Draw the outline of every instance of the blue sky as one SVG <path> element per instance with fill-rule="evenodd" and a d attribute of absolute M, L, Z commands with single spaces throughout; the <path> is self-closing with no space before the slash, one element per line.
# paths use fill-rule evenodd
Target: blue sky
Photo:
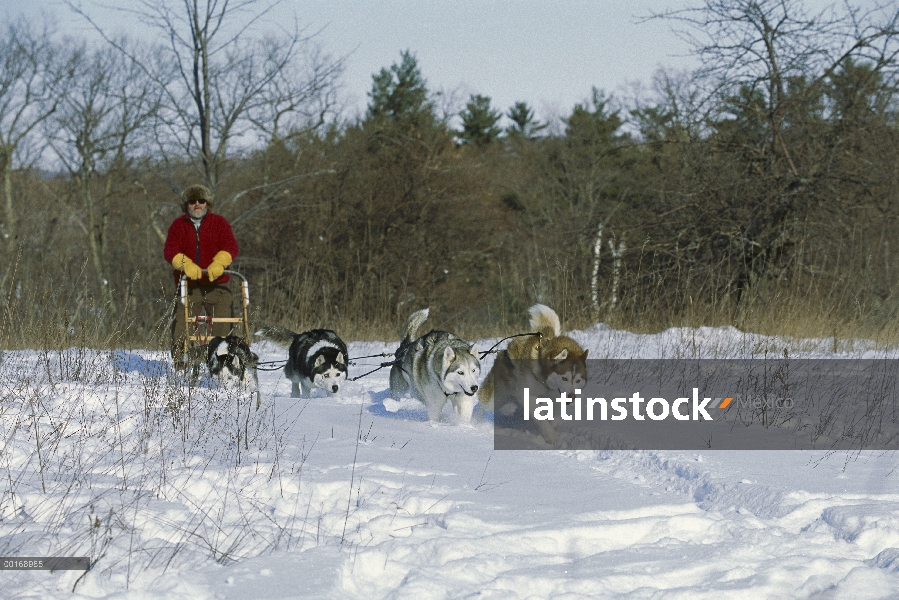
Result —
<path fill-rule="evenodd" d="M 399 60 L 400 50 L 409 49 L 414 53 L 431 90 L 454 91 L 463 103 L 471 93 L 491 96 L 494 105 L 504 111 L 519 99 L 528 102 L 542 117 L 568 114 L 575 103 L 586 100 L 593 86 L 619 95 L 630 81 L 648 82 L 658 66 L 682 68 L 692 65 L 686 46 L 671 32 L 669 24 L 659 20 L 638 24 L 638 18 L 652 12 L 682 6 L 684 1 L 666 0 L 622 2 L 607 0 L 563 0 L 552 2 L 529 0 L 461 0 L 451 1 L 371 0 L 286 0 L 272 14 L 268 26 L 291 22 L 294 17 L 310 31 L 322 29 L 319 39 L 325 50 L 336 56 L 348 55 L 343 89 L 350 113 L 364 111 L 373 73 Z M 62 33 L 91 36 L 90 28 L 58 0 L 22 4 L 21 0 L 0 0 L 0 15 L 8 18 L 23 11 L 33 17 L 43 11 L 55 18 Z M 99 22 L 111 32 L 141 33 L 146 30 L 122 15 L 93 8 Z M 128 2 L 112 2 L 125 7 Z"/>

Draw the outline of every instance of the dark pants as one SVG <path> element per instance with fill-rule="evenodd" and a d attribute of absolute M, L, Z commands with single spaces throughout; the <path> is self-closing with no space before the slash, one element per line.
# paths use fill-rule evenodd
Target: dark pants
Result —
<path fill-rule="evenodd" d="M 213 285 L 194 286 L 188 288 L 188 300 L 190 319 L 189 323 L 190 335 L 227 336 L 233 329 L 234 323 L 218 323 L 214 321 L 215 317 L 223 318 L 232 317 L 232 294 L 227 285 Z M 180 300 L 180 289 L 176 301 L 175 318 L 172 331 L 172 342 L 171 353 L 176 366 L 182 363 L 184 348 L 185 324 L 184 306 Z M 201 322 L 198 326 L 192 318 L 203 315 L 213 317 L 213 322 L 211 328 Z M 204 358 L 199 356 L 195 357 L 190 356 L 192 362 Z M 191 346 L 196 346 L 200 342 L 192 342 Z"/>

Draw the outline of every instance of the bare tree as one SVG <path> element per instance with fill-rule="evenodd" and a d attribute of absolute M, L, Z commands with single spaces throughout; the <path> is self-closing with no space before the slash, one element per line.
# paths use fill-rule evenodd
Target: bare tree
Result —
<path fill-rule="evenodd" d="M 34 138 L 35 130 L 55 112 L 60 99 L 60 83 L 67 73 L 67 66 L 60 63 L 59 52 L 48 27 L 35 28 L 27 20 L 21 19 L 5 24 L 0 41 L 0 176 L 2 180 L 4 213 L 3 232 L 7 254 L 14 253 L 18 233 L 18 217 L 12 187 L 12 172 L 17 161 L 21 163 L 25 145 Z"/>
<path fill-rule="evenodd" d="M 141 66 L 164 92 L 165 103 L 160 115 L 166 142 L 172 142 L 181 152 L 196 159 L 201 174 L 208 186 L 215 190 L 220 182 L 223 165 L 236 146 L 250 141 L 254 118 L 265 113 L 266 107 L 280 120 L 285 113 L 309 107 L 307 102 L 331 83 L 340 69 L 340 62 L 323 59 L 312 71 L 312 79 L 305 82 L 287 82 L 281 75 L 290 71 L 311 41 L 299 28 L 279 36 L 254 36 L 263 18 L 279 3 L 250 0 L 138 0 L 132 8 L 122 9 L 150 27 L 158 30 L 165 40 L 159 51 L 149 58 L 135 54 L 104 34 L 85 11 L 69 2 L 71 8 L 88 19 L 109 42 Z"/>
<path fill-rule="evenodd" d="M 761 93 L 767 130 L 767 155 L 771 160 L 780 155 L 785 157 L 795 176 L 800 175 L 782 134 L 785 117 L 791 108 L 817 93 L 838 68 L 849 60 L 872 65 L 875 72 L 896 68 L 896 57 L 899 52 L 899 11 L 893 3 L 862 10 L 846 1 L 841 11 L 832 6 L 811 15 L 802 2 L 783 0 L 704 0 L 697 6 L 655 14 L 652 18 L 669 19 L 685 27 L 678 32 L 693 48 L 703 65 L 698 74 L 711 86 L 713 95 L 737 97 L 742 89 L 751 97 Z M 790 88 L 790 82 L 803 81 L 800 90 Z"/>
<path fill-rule="evenodd" d="M 109 224 L 111 204 L 115 193 L 114 181 L 127 175 L 129 159 L 140 154 L 140 138 L 147 135 L 146 125 L 156 114 L 160 100 L 160 91 L 140 67 L 113 48 L 88 51 L 83 44 L 74 51 L 75 77 L 62 98 L 55 114 L 46 121 L 46 136 L 58 157 L 75 181 L 84 205 L 85 220 L 78 221 L 86 235 L 91 259 L 105 305 L 114 312 L 110 250 Z M 127 40 L 118 40 L 117 44 L 130 50 L 134 48 Z"/>
<path fill-rule="evenodd" d="M 334 60 L 323 52 L 318 44 L 310 44 L 302 53 L 302 60 L 293 61 L 277 71 L 269 84 L 261 91 L 259 100 L 248 113 L 248 117 L 258 131 L 266 137 L 267 144 L 276 143 L 298 132 L 319 129 L 333 116 L 338 103 L 337 93 L 338 87 L 337 80 L 343 72 L 343 60 Z M 269 54 L 266 58 L 278 58 Z"/>
<path fill-rule="evenodd" d="M 700 215 L 686 210 L 676 254 L 685 252 L 695 261 L 703 251 L 724 258 L 728 279 L 722 288 L 740 300 L 757 283 L 781 278 L 801 247 L 800 224 L 808 221 L 821 204 L 826 192 L 845 178 L 834 171 L 839 161 L 833 134 L 826 134 L 827 90 L 836 76 L 854 64 L 863 64 L 871 78 L 895 79 L 899 46 L 899 9 L 894 2 L 860 8 L 851 0 L 812 13 L 802 1 L 774 0 L 701 0 L 685 8 L 657 14 L 652 18 L 667 18 L 682 29 L 678 33 L 691 45 L 702 65 L 691 82 L 704 91 L 699 104 L 711 107 L 701 139 L 690 138 L 690 145 L 698 151 L 692 162 L 697 178 L 679 192 L 687 206 L 701 189 Z M 844 210 L 834 198 L 830 210 Z M 657 121 L 666 115 L 643 113 Z"/>

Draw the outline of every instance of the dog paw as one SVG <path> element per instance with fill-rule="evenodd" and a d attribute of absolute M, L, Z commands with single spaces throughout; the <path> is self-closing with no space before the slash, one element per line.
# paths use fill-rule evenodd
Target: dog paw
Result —
<path fill-rule="evenodd" d="M 542 436 L 548 445 L 554 446 L 558 443 L 559 439 L 558 433 L 556 432 L 555 428 L 547 424 L 542 424 L 539 429 Z"/>

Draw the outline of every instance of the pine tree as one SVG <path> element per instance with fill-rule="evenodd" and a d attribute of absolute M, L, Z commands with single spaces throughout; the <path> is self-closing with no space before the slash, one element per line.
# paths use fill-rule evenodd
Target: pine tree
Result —
<path fill-rule="evenodd" d="M 499 112 L 490 107 L 490 98 L 482 95 L 473 95 L 460 115 L 463 123 L 463 128 L 459 135 L 463 142 L 481 146 L 488 144 L 500 134 L 501 130 L 496 125 L 501 116 Z"/>
<path fill-rule="evenodd" d="M 617 111 L 608 112 L 608 100 L 602 92 L 594 87 L 592 91 L 592 97 L 590 103 L 576 104 L 570 117 L 563 120 L 566 125 L 565 135 L 573 144 L 588 145 L 605 145 L 614 146 L 619 140 L 618 129 L 622 126 L 623 122 Z"/>
<path fill-rule="evenodd" d="M 535 120 L 533 110 L 528 106 L 526 102 L 518 101 L 509 111 L 506 116 L 514 123 L 506 129 L 507 134 L 514 137 L 518 137 L 529 138 L 539 131 L 547 127 L 547 124 L 541 124 Z"/>
<path fill-rule="evenodd" d="M 427 87 L 414 56 L 407 50 L 401 53 L 401 60 L 399 64 L 394 63 L 389 69 L 383 68 L 378 74 L 373 76 L 373 87 L 369 95 L 371 99 L 365 119 L 370 122 L 380 122 L 387 121 L 407 124 L 412 127 L 421 127 L 433 124 L 435 120 L 433 106 L 428 100 Z"/>

